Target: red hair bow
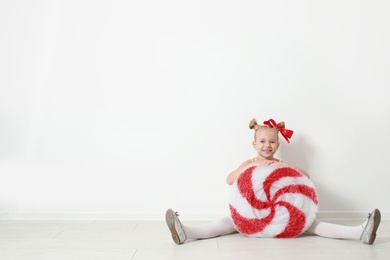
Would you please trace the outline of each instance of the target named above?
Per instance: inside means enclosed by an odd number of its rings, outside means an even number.
[[[277,123],[272,119],[267,120],[269,121],[264,121],[263,124],[277,129],[285,139],[288,143],[290,143],[289,139],[292,137],[293,133],[293,131],[288,129],[285,129],[284,122]]]

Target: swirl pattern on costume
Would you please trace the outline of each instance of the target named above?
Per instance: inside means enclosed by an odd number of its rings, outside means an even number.
[[[237,231],[246,236],[255,237],[267,237],[284,238],[295,237],[306,231],[314,221],[318,210],[318,201],[315,187],[311,180],[304,176],[299,172],[289,167],[267,166],[256,166],[248,169],[239,176],[234,183],[229,205],[232,219]]]

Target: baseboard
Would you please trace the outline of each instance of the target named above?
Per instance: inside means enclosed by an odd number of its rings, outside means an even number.
[[[37,212],[8,212],[0,213],[0,220],[141,220],[152,221],[163,220],[165,216],[165,212],[145,212],[141,213],[129,212],[103,212],[98,211],[76,212]]]
[[[131,220],[138,221],[136,220],[149,221],[162,221],[165,217],[165,212],[2,212],[0,215],[0,220]],[[319,211],[316,217],[321,220],[358,220],[365,219],[369,212],[355,211]],[[182,219],[189,221],[208,221],[218,219],[227,215],[227,213],[220,212],[216,213],[188,212],[180,212]],[[381,211],[382,220],[390,220],[390,211]]]
[[[363,211],[321,211],[317,213],[317,218],[321,220],[359,220],[367,218],[369,212]],[[390,211],[381,211],[381,216],[382,220],[390,220]]]

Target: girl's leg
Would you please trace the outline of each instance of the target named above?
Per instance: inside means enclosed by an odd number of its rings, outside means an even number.
[[[359,239],[362,234],[364,229],[365,223],[361,225],[357,226],[348,226],[333,224],[331,223],[321,222],[316,219],[307,231],[309,233],[324,237],[330,238],[345,239]]]
[[[171,233],[173,239],[176,244],[182,244],[188,239],[202,239],[215,237],[230,234],[236,232],[234,225],[230,217],[226,217],[214,222],[193,227],[186,226],[182,224],[178,217],[178,214],[171,209],[168,209],[166,213],[166,222],[169,229]]]
[[[184,231],[188,239],[200,239],[211,238],[219,236],[221,236],[229,234],[236,232],[236,230],[230,216],[229,217],[225,217],[221,219],[210,223],[204,224],[197,226],[191,227],[183,225]]]
[[[347,226],[321,222],[316,219],[307,231],[309,233],[315,234],[321,236],[329,238],[348,239],[360,239],[362,242],[370,245],[374,243],[376,236],[376,232],[379,226],[381,219],[381,215],[380,210],[376,209],[369,214],[368,218],[365,222],[360,225],[356,226]]]

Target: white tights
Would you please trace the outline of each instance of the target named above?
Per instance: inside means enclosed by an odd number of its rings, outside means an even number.
[[[367,221],[360,225],[356,226],[348,226],[329,223],[321,222],[316,219],[307,231],[307,233],[329,238],[344,239],[360,239],[361,236],[364,228]]]
[[[321,222],[316,219],[307,231],[307,233],[329,238],[346,239],[359,239],[362,233],[366,222],[361,225],[355,226],[347,226],[329,223]],[[211,238],[225,235],[237,232],[232,221],[230,217],[225,217],[217,221],[201,225],[194,227],[190,227],[183,225],[184,230],[188,239],[200,239]]]
[[[226,235],[237,232],[232,221],[231,217],[229,216],[230,217],[225,217],[216,221],[194,227],[190,227],[183,225],[184,231],[188,239],[200,239],[211,238],[219,236]]]

